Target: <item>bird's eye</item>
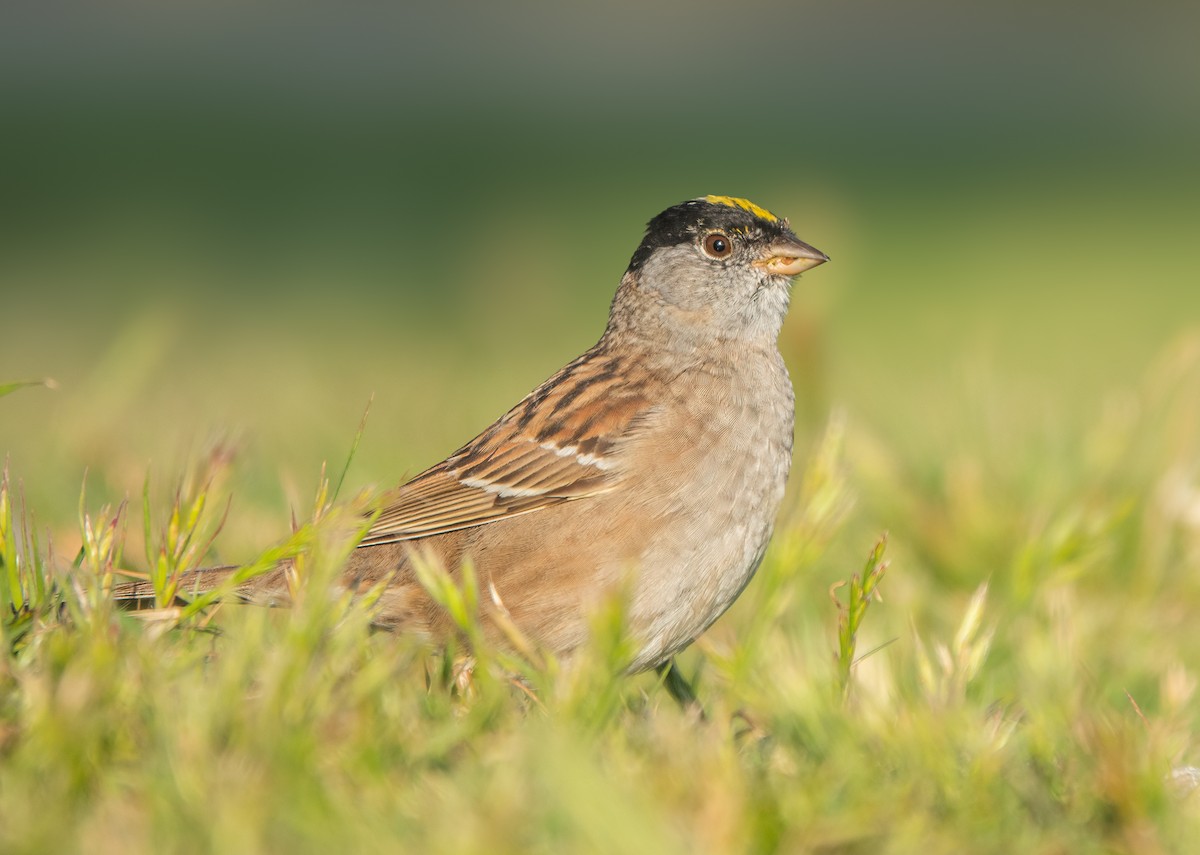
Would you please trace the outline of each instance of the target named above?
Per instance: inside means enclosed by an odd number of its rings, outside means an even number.
[[[733,252],[733,245],[731,239],[723,233],[719,232],[714,232],[707,235],[703,242],[703,249],[706,254],[715,259],[723,259],[728,257]]]

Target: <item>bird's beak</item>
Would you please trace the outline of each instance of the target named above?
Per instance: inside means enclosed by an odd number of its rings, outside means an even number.
[[[830,260],[826,254],[795,238],[785,237],[777,240],[768,247],[762,259],[754,263],[773,275],[794,276]]]

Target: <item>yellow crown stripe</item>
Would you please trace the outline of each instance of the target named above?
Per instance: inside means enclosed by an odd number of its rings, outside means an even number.
[[[769,222],[779,222],[778,217],[760,206],[746,199],[728,196],[709,195],[704,198],[710,203],[739,208],[749,212],[758,217]]]

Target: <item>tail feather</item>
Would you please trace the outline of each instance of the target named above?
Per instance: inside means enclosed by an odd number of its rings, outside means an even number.
[[[180,576],[176,588],[175,604],[182,604],[201,594],[212,591],[220,587],[239,569],[239,565],[225,565],[188,571]],[[284,569],[280,567],[232,591],[235,600],[268,605],[284,604],[279,598],[280,593],[286,593],[287,587],[284,577]],[[121,609],[132,611],[156,608],[156,594],[153,584],[148,581],[136,581],[115,586],[112,593],[112,597]]]

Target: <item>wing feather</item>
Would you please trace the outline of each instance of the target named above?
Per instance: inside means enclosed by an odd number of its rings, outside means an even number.
[[[645,389],[620,377],[620,361],[597,347],[563,369],[458,452],[400,487],[359,546],[407,541],[483,525],[617,489],[625,476],[620,453],[624,443],[647,424],[655,409]]]

